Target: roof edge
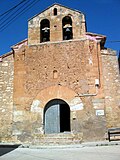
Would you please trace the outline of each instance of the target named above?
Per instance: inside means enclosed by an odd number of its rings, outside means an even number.
[[[86,32],[86,35],[95,36],[100,36],[104,38],[106,38],[106,36],[101,34],[89,32]]]
[[[28,41],[28,38],[25,39],[17,43],[10,47],[13,48],[16,46]]]
[[[13,51],[9,51],[11,52],[8,52],[0,56],[0,58],[4,58],[8,56],[13,54]]]
[[[85,15],[84,13],[76,9],[75,9],[68,7],[65,6],[61,4],[57,3],[54,3],[48,7],[40,12],[29,19],[27,20],[29,21],[40,14],[44,12],[55,5],[60,5],[58,6],[64,7],[68,9],[72,10],[76,12],[81,13]]]

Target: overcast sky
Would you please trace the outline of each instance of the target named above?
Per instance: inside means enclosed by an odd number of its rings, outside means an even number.
[[[86,15],[87,29],[88,32],[91,32],[105,35],[107,36],[106,47],[111,48],[118,51],[120,50],[120,42],[110,42],[113,41],[120,41],[120,0],[38,0],[38,2],[23,14],[19,16],[11,23],[11,19],[13,15],[14,15],[18,12],[17,10],[12,12],[11,15],[0,16],[0,55],[1,55],[10,51],[11,49],[10,47],[15,44],[27,38],[28,35],[27,28],[28,19],[39,13],[44,10],[55,2],[71,8],[76,9],[82,12]],[[5,0],[0,2],[0,15],[9,9],[17,4],[23,0]],[[3,26],[8,23],[6,22],[10,22],[6,28]],[[36,0],[29,0],[31,3]]]

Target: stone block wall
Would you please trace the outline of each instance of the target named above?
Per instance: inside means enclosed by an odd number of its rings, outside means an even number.
[[[7,55],[5,55],[1,58],[0,67],[0,140],[4,139],[2,138],[6,139],[6,141],[11,139],[12,131],[13,112],[13,85],[14,69],[14,63],[13,54],[11,53]]]
[[[108,49],[109,50],[102,50],[101,55],[102,53],[102,60],[103,72],[104,84],[105,102],[106,114],[107,126],[108,128],[115,127],[120,127],[120,75],[119,70],[118,59],[116,55],[116,52],[112,50]]]

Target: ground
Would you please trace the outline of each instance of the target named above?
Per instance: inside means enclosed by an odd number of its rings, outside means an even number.
[[[80,145],[82,146],[66,147],[49,147],[45,149],[45,148],[40,149],[28,148],[18,148],[7,154],[0,157],[0,160],[14,160],[12,159],[19,160],[34,160],[32,159],[39,160],[68,160],[66,159],[73,160],[103,160],[119,160],[120,158],[120,145],[102,146],[84,146]]]

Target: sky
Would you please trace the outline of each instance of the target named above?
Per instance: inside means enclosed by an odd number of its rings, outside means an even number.
[[[23,0],[6,0],[2,1],[2,0],[0,2],[0,55],[2,55],[10,51],[11,51],[11,46],[27,38],[28,36],[28,20],[35,15],[41,12],[47,8],[54,3],[58,3],[67,7],[78,10],[84,13],[86,17],[87,29],[88,32],[96,33],[104,35],[108,36],[107,37],[105,47],[110,48],[117,51],[117,54],[120,49],[120,0],[38,0],[38,2],[23,14],[19,16],[11,23],[5,28],[3,27],[5,23],[5,22],[10,21],[12,16],[15,15],[15,11],[9,16],[1,16],[1,13],[2,14]],[[33,0],[28,0],[31,1]]]

